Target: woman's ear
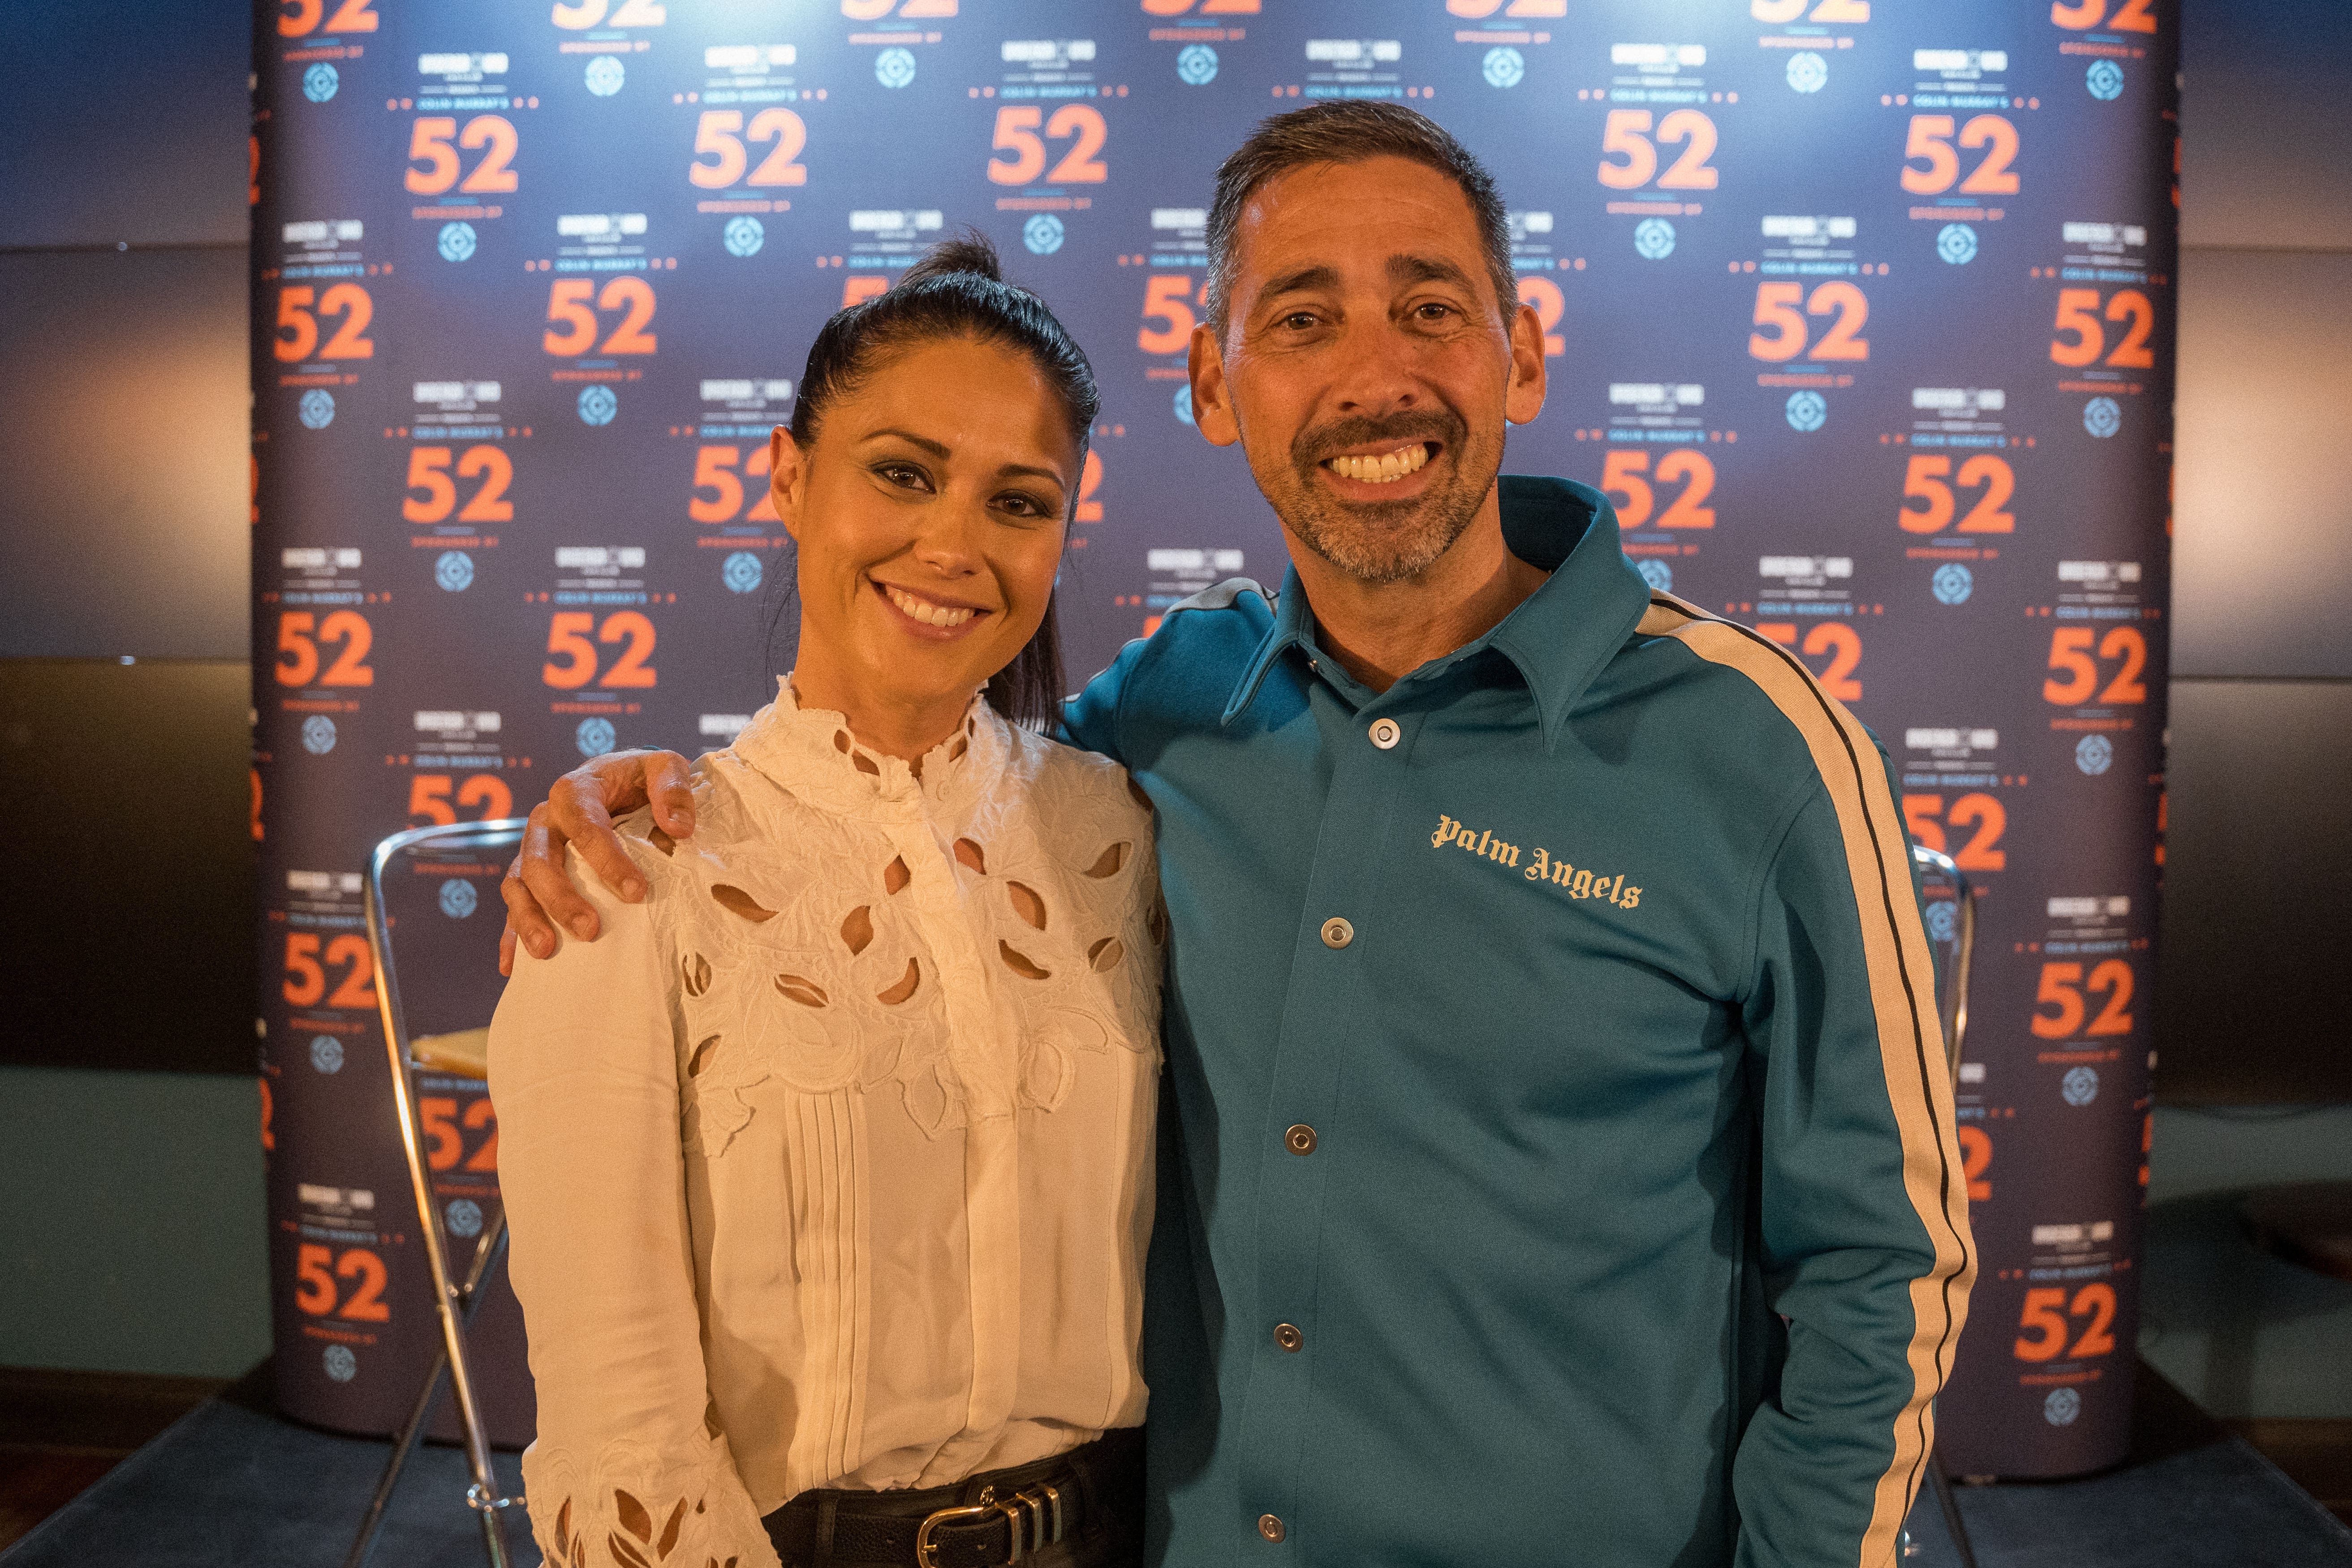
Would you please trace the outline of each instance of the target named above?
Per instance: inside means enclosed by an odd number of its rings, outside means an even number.
[[[770,451],[770,492],[772,506],[787,532],[798,542],[800,528],[799,511],[805,496],[808,477],[801,450],[787,427],[780,425],[772,430]]]

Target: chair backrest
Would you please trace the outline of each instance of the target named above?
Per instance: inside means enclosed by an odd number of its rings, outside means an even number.
[[[1969,1021],[1969,994],[1975,935],[1975,889],[1949,855],[1915,843],[1912,855],[1920,872],[1928,937],[1937,950],[1939,978],[1939,1011],[1949,1069],[1956,1084]]]
[[[420,1068],[475,1079],[483,1077],[481,1045],[504,985],[496,965],[498,926],[504,910],[498,886],[526,825],[525,818],[511,818],[430,826],[394,835],[378,844],[369,864],[365,908],[384,1030]],[[419,983],[404,986],[404,971]]]
[[[487,1092],[487,1030],[505,985],[496,968],[498,938],[504,911],[498,884],[527,823],[522,818],[437,826],[394,835],[379,844],[369,860],[364,900],[383,1026],[394,1061],[398,1127],[383,1130],[403,1141],[418,1206],[438,1215],[446,1279],[465,1278],[482,1243],[500,1233],[495,1109]],[[502,1271],[491,1271],[467,1338],[473,1386],[493,1442],[517,1447],[529,1440],[536,1423],[521,1315]],[[397,1262],[394,1290],[407,1290],[422,1259]],[[446,1403],[431,1432],[441,1438],[457,1435]],[[422,1340],[413,1375],[425,1376]]]

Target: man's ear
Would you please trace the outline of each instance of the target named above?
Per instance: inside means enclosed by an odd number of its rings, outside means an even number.
[[[1213,445],[1231,446],[1240,439],[1238,422],[1231,403],[1223,363],[1222,346],[1213,329],[1205,323],[1194,327],[1189,345],[1189,370],[1194,423],[1202,436]]]
[[[798,542],[800,535],[799,512],[806,493],[807,473],[802,453],[787,426],[778,426],[772,430],[770,451],[771,458],[769,489],[772,506],[787,532]]]
[[[1547,394],[1544,332],[1539,315],[1532,306],[1521,302],[1511,322],[1511,361],[1506,403],[1506,418],[1512,424],[1530,423],[1541,411]]]

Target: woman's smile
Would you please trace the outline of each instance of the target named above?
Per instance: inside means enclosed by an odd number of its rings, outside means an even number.
[[[883,582],[872,581],[872,584],[891,616],[908,635],[930,642],[952,641],[972,633],[992,612],[982,607]]]

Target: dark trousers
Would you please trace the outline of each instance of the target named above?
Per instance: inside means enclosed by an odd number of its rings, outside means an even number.
[[[848,1568],[854,1564],[915,1564],[914,1534],[925,1518],[940,1510],[978,1505],[984,1492],[999,1502],[1050,1486],[1061,1494],[1069,1516],[1064,1540],[1021,1552],[1023,1568],[1130,1568],[1140,1562],[1143,1534],[1142,1429],[1124,1427],[1055,1458],[978,1474],[948,1487],[880,1491],[814,1489],[802,1493],[762,1521],[785,1568]],[[1007,1563],[1011,1523],[992,1521],[940,1527],[934,1533],[940,1568],[973,1568]]]

